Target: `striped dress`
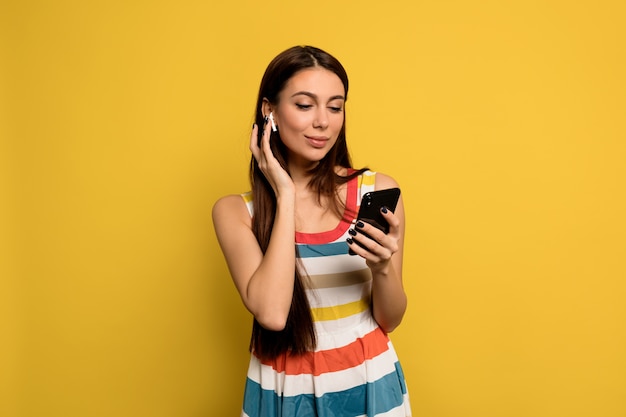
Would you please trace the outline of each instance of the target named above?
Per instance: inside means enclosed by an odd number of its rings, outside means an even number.
[[[403,372],[391,342],[373,318],[370,306],[372,279],[371,272],[361,257],[349,255],[346,240],[351,223],[343,221],[333,230],[321,233],[296,233],[296,243],[302,264],[311,281],[307,291],[317,336],[316,350],[299,356],[285,354],[271,361],[261,361],[252,352],[247,376],[242,413],[243,417],[354,417],[359,416],[406,417],[411,415],[409,401]],[[375,173],[368,171],[348,183],[346,213],[357,213],[362,194],[374,189]],[[244,194],[248,209],[252,215],[251,194]]]

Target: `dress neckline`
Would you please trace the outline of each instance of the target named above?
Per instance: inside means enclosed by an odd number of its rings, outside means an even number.
[[[320,244],[332,242],[343,236],[351,226],[352,222],[356,216],[357,210],[356,204],[357,200],[358,176],[351,179],[347,182],[346,201],[345,207],[342,218],[334,229],[326,231],[314,233],[298,232],[296,230],[295,237],[296,243],[305,244]]]

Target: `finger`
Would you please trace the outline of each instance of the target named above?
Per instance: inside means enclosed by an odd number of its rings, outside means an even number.
[[[358,221],[355,225],[354,229],[360,232],[365,233],[370,240],[373,240],[379,243],[384,239],[385,233],[381,230],[376,227],[365,221]]]
[[[269,147],[269,140],[265,137],[269,138],[271,127],[268,123],[264,123],[262,136],[259,142],[258,133],[260,127],[255,123],[253,127],[250,139],[250,144],[249,149],[250,149],[258,164],[263,164],[266,156],[265,152],[269,151],[271,154],[271,150]],[[266,145],[264,143],[268,144],[266,150]]]
[[[250,139],[250,143],[249,148],[253,155],[258,162],[259,159],[259,148],[257,142],[258,144],[258,125],[255,123],[253,126]]]
[[[267,120],[264,122],[262,135],[259,147],[265,152],[267,145],[267,150],[269,150],[269,140],[271,133],[271,124],[267,122]]]
[[[359,221],[358,225],[363,224],[363,226],[357,227],[349,230],[349,234],[350,234],[354,242],[357,242],[357,247],[359,245],[368,251],[374,254],[378,254],[381,248],[381,244],[376,239],[376,237],[370,235],[365,229],[372,229],[376,232],[376,229]]]
[[[381,207],[380,211],[382,215],[388,223],[389,225],[389,233],[394,234],[398,231],[400,224],[400,219],[390,210],[386,207]]]
[[[365,259],[369,263],[378,263],[386,259],[390,258],[391,255],[385,251],[383,247],[379,245],[372,240],[360,234],[357,234],[347,240],[350,249],[357,255]]]
[[[398,240],[393,234],[387,234],[375,227],[365,222],[357,222],[355,229],[359,233],[352,235],[371,252],[384,259],[386,259],[398,250]]]
[[[357,255],[361,257],[366,259],[374,255],[365,248],[361,246],[361,244],[356,236],[352,236],[347,239],[347,242],[349,246],[349,249]]]

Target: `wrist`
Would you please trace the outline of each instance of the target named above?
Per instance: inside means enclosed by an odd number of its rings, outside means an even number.
[[[390,260],[383,263],[379,263],[371,265],[368,265],[372,273],[374,279],[387,279],[395,274],[392,273],[393,270],[391,261]]]
[[[370,268],[370,269],[372,273],[373,279],[379,280],[384,279],[388,279],[390,275],[389,270],[388,268]]]
[[[293,192],[284,192],[282,193],[277,193],[276,196],[276,201],[277,207],[294,207],[295,205],[295,193]]]

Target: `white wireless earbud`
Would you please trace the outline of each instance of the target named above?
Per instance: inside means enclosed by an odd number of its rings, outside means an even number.
[[[277,131],[277,127],[274,120],[273,113],[271,112],[270,111],[269,118],[271,125],[272,131],[275,132]]]

